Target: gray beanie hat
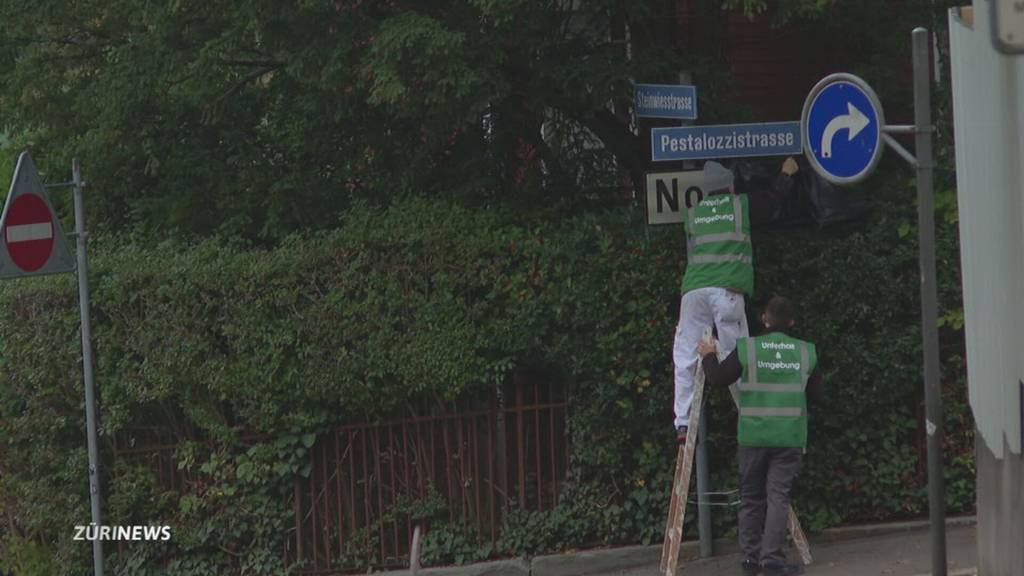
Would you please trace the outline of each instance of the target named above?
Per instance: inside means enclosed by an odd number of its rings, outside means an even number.
[[[712,192],[730,188],[733,184],[734,180],[734,176],[732,172],[717,162],[711,161],[707,161],[704,165],[703,170],[704,188],[705,192]]]

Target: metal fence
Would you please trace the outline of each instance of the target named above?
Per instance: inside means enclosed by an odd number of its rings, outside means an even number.
[[[418,415],[377,424],[351,424],[320,434],[310,450],[310,475],[296,480],[287,504],[294,512],[294,524],[284,552],[288,565],[299,564],[300,574],[334,574],[353,567],[356,558],[373,557],[375,565],[389,567],[407,565],[414,523],[408,513],[409,503],[439,495],[447,502],[447,520],[463,523],[475,533],[479,544],[498,541],[505,509],[546,510],[556,505],[568,465],[569,437],[566,422],[569,405],[563,390],[536,383],[516,385],[508,402],[497,396],[473,405],[448,406],[434,414]],[[177,444],[150,436],[151,444],[115,449],[115,457],[141,459],[154,471],[161,488],[187,493],[199,479],[188,470],[179,470],[173,459]]]

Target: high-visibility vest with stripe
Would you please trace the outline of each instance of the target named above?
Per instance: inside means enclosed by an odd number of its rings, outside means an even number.
[[[744,446],[775,447],[804,447],[807,439],[807,416],[806,385],[817,361],[815,345],[778,333],[772,333],[764,336],[737,339],[736,353],[742,369],[738,390],[738,443]]]
[[[687,264],[682,284],[682,292],[707,287],[726,287],[736,289],[753,296],[754,281],[748,203],[746,194],[718,194],[706,197],[695,206],[688,209],[686,216]]]

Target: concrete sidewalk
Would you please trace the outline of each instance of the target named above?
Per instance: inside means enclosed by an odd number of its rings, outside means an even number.
[[[927,520],[832,528],[811,536],[810,541],[814,563],[806,568],[807,576],[926,576],[930,570],[929,534]],[[418,576],[655,576],[660,558],[661,544],[645,546],[628,546],[496,561],[464,566],[450,566],[425,569],[418,572]],[[694,541],[682,542],[678,576],[731,576],[740,574],[736,540],[715,540],[715,557],[697,561],[698,543]],[[948,576],[973,576],[977,558],[975,517],[955,517],[947,519],[947,544]],[[379,576],[409,576],[408,570],[375,574]]]
[[[828,542],[810,541],[815,563],[805,568],[807,576],[916,576],[930,573],[929,530],[926,527],[859,539]],[[974,574],[977,558],[976,530],[974,525],[954,525],[947,527],[947,557],[949,574]],[[740,556],[735,553],[702,560],[682,563],[678,572],[679,576],[732,576],[742,574],[739,568]],[[636,568],[595,573],[607,576],[653,576],[658,573],[656,564]],[[795,555],[791,555],[791,561],[796,561]]]

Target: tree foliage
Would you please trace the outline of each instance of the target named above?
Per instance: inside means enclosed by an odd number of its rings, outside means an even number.
[[[94,260],[94,328],[110,523],[170,523],[175,538],[166,547],[139,546],[115,561],[139,569],[176,561],[177,573],[275,573],[283,545],[291,480],[308,472],[308,453],[316,433],[344,423],[406,415],[417,403],[482,395],[524,367],[571,386],[573,483],[555,510],[509,514],[499,548],[481,553],[464,527],[448,526],[430,539],[431,556],[438,562],[595,544],[652,541],[662,530],[673,461],[671,349],[683,256],[676,227],[644,232],[630,210],[523,222],[513,210],[473,211],[449,202],[419,199],[399,202],[386,211],[360,205],[337,231],[294,237],[272,250],[242,249],[219,241],[148,248],[101,245]],[[911,517],[924,511],[923,422],[915,245],[898,227],[913,212],[909,201],[881,203],[868,225],[841,230],[757,233],[758,286],[769,287],[750,304],[749,317],[774,291],[790,296],[800,307],[797,335],[818,343],[830,400],[812,415],[811,443],[796,505],[812,529],[843,522]],[[87,566],[88,548],[67,538],[68,528],[88,518],[84,421],[79,380],[74,279],[64,276],[0,283],[0,470],[0,502],[15,521],[8,538],[25,538],[58,557],[60,566]],[[942,329],[950,509],[967,510],[973,505],[972,422],[965,400],[962,330],[951,323]],[[209,478],[197,493],[164,492],[147,472],[109,459],[112,438],[141,426],[157,426],[189,439],[197,431],[209,444],[184,444],[175,455],[179,465]],[[735,419],[728,394],[710,395],[713,484],[724,489],[734,486]],[[939,233],[940,297],[943,315],[960,309],[955,227],[944,221]],[[345,561],[374,564],[374,547],[355,547]],[[263,432],[268,439],[252,446],[242,441],[247,432]],[[719,534],[732,527],[732,514],[718,514]],[[889,195],[907,198],[910,186],[900,186]],[[864,281],[850,282],[850,269]]]
[[[210,478],[209,490],[193,495],[161,492],[147,471],[120,464],[104,467],[113,522],[171,521],[177,538],[164,548],[139,548],[113,559],[125,574],[145,574],[165,565],[182,574],[279,572],[288,487],[302,470],[310,435],[346,420],[402,414],[415,399],[455,398],[488,389],[518,367],[538,367],[575,384],[572,425],[575,481],[555,511],[510,513],[498,550],[477,550],[464,526],[439,530],[424,544],[437,562],[605,542],[649,540],[661,531],[672,459],[670,349],[683,259],[677,230],[643,231],[635,212],[552,214],[546,209],[571,203],[630,174],[635,182],[648,166],[644,141],[628,120],[632,81],[674,82],[687,69],[700,87],[702,116],[729,121],[728,80],[717,35],[684,51],[674,28],[674,2],[484,0],[280,2],[271,0],[142,2],[138,0],[6,0],[0,7],[0,175],[10,171],[15,149],[30,147],[49,181],[61,180],[72,155],[81,158],[90,181],[89,220],[102,230],[94,270],[95,334],[105,456],[116,433],[142,424],[201,431],[211,445],[182,447],[178,463]],[[839,522],[916,515],[924,507],[915,275],[909,206],[889,198],[865,226],[832,231],[787,231],[757,237],[758,285],[790,296],[806,311],[799,335],[820,343],[833,402],[812,425],[814,437],[797,503],[815,529]],[[9,517],[4,562],[48,573],[87,565],[88,547],[67,539],[68,528],[87,519],[83,411],[78,386],[77,318],[72,278],[56,277],[0,284],[0,503]],[[769,16],[777,26],[818,27],[816,50],[845,45],[850,70],[863,74],[889,102],[906,104],[907,31],[932,20],[944,3],[727,0],[694,2],[701,29],[722,29],[724,8]],[[964,396],[953,203],[947,190],[939,242],[951,509],[968,509],[972,501],[971,422]],[[715,484],[731,483],[733,425],[726,396],[712,397]],[[245,431],[267,432],[269,441],[251,447],[238,440]],[[373,565],[373,552],[354,551],[345,560]],[[906,195],[890,177],[888,193]]]
[[[453,194],[479,199],[577,196],[596,186],[620,184],[619,169],[639,182],[648,163],[643,139],[630,128],[631,81],[676,82],[679,70],[691,70],[701,87],[702,105],[714,117],[721,90],[711,79],[723,69],[721,46],[710,40],[685,50],[674,26],[676,5],[668,0],[509,1],[469,0],[419,2],[343,0],[289,3],[261,0],[222,3],[186,0],[155,3],[136,0],[10,0],[0,5],[0,122],[16,147],[32,147],[42,167],[59,179],[72,155],[80,156],[96,191],[89,207],[104,226],[154,239],[181,232],[277,239],[298,228],[331,227],[354,198],[388,199],[402,193]],[[815,0],[784,0],[769,11],[779,23],[842,17],[844,8]],[[719,4],[703,2],[697,13],[700,28],[720,28],[726,20]],[[768,9],[760,0],[734,0],[726,5],[753,15]]]

